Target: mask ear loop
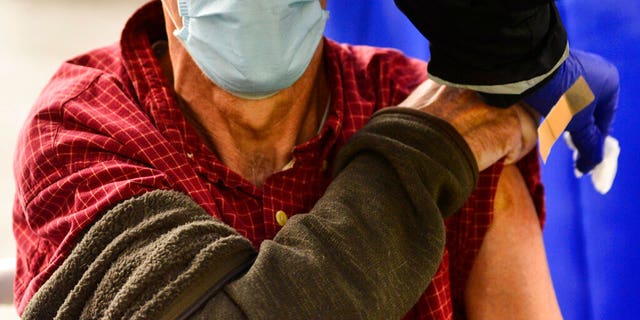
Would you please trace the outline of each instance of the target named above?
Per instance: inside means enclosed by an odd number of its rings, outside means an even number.
[[[173,24],[175,29],[178,30],[178,25],[172,13],[169,9],[168,5],[166,4],[166,0],[161,0],[162,3],[166,10],[169,17]]]

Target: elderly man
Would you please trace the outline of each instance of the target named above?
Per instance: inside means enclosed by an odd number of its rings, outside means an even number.
[[[14,214],[14,228],[18,245],[18,267],[15,287],[17,308],[25,319],[60,318],[329,318],[400,318],[447,317],[451,312],[449,261],[467,261],[465,252],[451,253],[472,235],[466,234],[477,221],[463,221],[471,213],[482,219],[493,210],[496,186],[496,208],[506,211],[523,208],[530,216],[524,226],[538,225],[530,192],[539,189],[537,157],[529,155],[521,165],[525,178],[512,166],[500,173],[503,164],[517,161],[532,149],[535,139],[531,117],[521,108],[500,109],[488,107],[471,91],[442,87],[426,80],[425,64],[392,50],[343,45],[321,37],[327,14],[324,1],[257,1],[253,0],[187,1],[149,2],[128,21],[119,44],[90,52],[65,63],[39,98],[23,131],[15,168],[18,186]],[[447,236],[443,219],[458,211],[478,181],[478,170],[486,169],[470,201],[463,208],[461,218],[449,223]],[[483,283],[482,268],[471,274],[470,283]],[[482,212],[477,203],[491,207]]]

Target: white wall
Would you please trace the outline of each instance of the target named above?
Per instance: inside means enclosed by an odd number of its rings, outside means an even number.
[[[15,253],[15,244],[11,227],[11,215],[13,196],[15,190],[12,171],[12,159],[19,129],[30,107],[43,87],[62,61],[93,48],[109,44],[118,40],[121,29],[127,19],[145,0],[13,0],[0,0],[0,142],[0,210],[0,259],[13,257]],[[16,318],[12,307],[0,307],[0,319]],[[5,292],[11,288],[1,287],[0,291]]]

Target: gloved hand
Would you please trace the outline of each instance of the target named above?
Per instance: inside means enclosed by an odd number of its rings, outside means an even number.
[[[617,106],[619,90],[619,76],[616,67],[601,57],[597,55],[577,50],[571,50],[569,56],[550,80],[523,100],[545,117],[560,98],[574,83],[582,75],[596,98],[586,107],[575,115],[568,125],[566,130],[570,133],[571,141],[577,152],[575,159],[575,168],[582,173],[590,173],[603,159],[604,140],[609,135],[610,127]],[[617,168],[617,156],[615,165]]]

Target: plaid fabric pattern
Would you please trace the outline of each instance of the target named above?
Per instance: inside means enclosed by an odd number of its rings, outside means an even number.
[[[381,108],[399,103],[427,76],[424,62],[408,58],[393,50],[337,44],[325,38],[325,61],[332,98],[329,115],[319,135],[293,149],[294,166],[268,178],[260,190],[221,163],[188,123],[176,102],[171,86],[163,74],[151,46],[155,41],[166,39],[160,1],[146,3],[125,26],[120,43],[96,50],[66,62],[53,77],[35,104],[20,137],[14,169],[17,182],[17,191],[13,213],[15,234],[18,246],[18,264],[14,291],[18,312],[22,311],[32,296],[64,260],[83,231],[101,214],[123,200],[157,189],[177,190],[186,193],[210,214],[230,225],[252,241],[256,247],[264,240],[273,238],[280,228],[274,216],[281,209],[289,216],[308,211],[322,194],[330,182],[331,160],[352,134],[364,125],[372,113]],[[448,273],[451,254],[446,253],[442,266],[430,288],[413,311],[417,318],[442,319],[450,318],[452,313],[451,284]],[[472,214],[487,215],[471,209]]]

